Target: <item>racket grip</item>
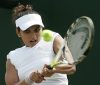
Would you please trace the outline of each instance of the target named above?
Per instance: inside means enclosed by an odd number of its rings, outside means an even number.
[[[51,70],[54,68],[49,65],[47,65],[47,68]]]

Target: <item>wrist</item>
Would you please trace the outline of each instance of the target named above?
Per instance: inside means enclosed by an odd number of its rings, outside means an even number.
[[[55,68],[52,69],[53,73],[57,73],[57,69]]]

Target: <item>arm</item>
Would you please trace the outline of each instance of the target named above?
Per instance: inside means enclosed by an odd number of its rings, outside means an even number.
[[[24,80],[20,81],[18,75],[17,71],[14,66],[14,65],[11,64],[10,60],[7,60],[6,64],[6,68],[5,79],[6,85],[31,85],[33,82],[37,83],[41,83],[44,79],[45,80],[43,76],[38,72],[32,72],[28,78]]]
[[[76,71],[76,66],[72,64],[67,64],[62,66],[58,66],[54,69],[56,69],[55,72],[60,73],[72,74],[73,73]],[[54,43],[53,47],[54,45],[53,49],[54,47],[54,51],[57,55],[57,53],[61,46],[63,42],[63,38],[61,36],[57,36],[54,41]],[[65,49],[65,55],[67,58],[68,63],[72,63],[74,61],[70,51],[67,46],[66,44]]]
[[[72,64],[69,63],[72,63],[73,62],[73,58],[70,51],[67,46],[65,46],[66,50],[65,48],[65,55],[64,56],[68,57],[67,58],[67,60],[69,64],[65,64],[63,66],[61,65],[56,66],[55,68],[51,70],[46,67],[49,65],[45,65],[43,71],[43,75],[49,77],[53,75],[54,73],[58,73],[67,74],[69,75],[74,73],[76,70],[76,66]],[[63,39],[60,35],[56,37],[53,44],[53,49],[55,53],[56,55],[58,51],[59,50],[63,42]],[[61,56],[63,57],[63,55]],[[70,61],[72,62],[69,62]]]
[[[5,79],[6,85],[29,85],[24,81],[26,80],[20,81],[19,80],[19,79],[17,71],[14,66],[15,65],[12,65],[9,59],[8,59],[6,63],[6,68]]]

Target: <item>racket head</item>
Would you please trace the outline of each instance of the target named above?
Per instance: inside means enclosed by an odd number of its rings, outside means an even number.
[[[94,34],[94,25],[92,19],[86,16],[82,16],[82,17],[77,18],[71,25],[68,30],[65,36],[66,40],[67,40],[67,44],[69,49],[70,50],[74,60],[74,64],[77,64],[83,61],[84,58],[87,57],[88,54],[93,44]]]

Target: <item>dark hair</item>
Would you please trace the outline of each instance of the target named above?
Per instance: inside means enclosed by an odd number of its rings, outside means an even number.
[[[15,20],[19,18],[24,15],[29,14],[34,14],[32,13],[36,14],[40,14],[39,13],[33,10],[32,5],[28,5],[18,4],[18,6],[16,6],[13,10],[12,18],[15,23]]]

